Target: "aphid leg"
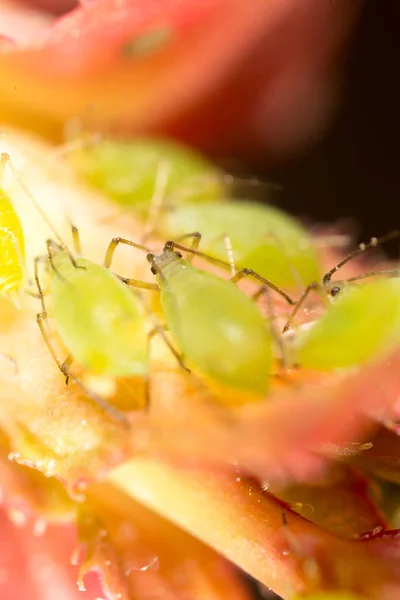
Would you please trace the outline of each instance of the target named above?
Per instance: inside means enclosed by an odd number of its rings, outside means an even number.
[[[72,223],[71,224],[71,232],[75,251],[78,255],[82,255],[82,250],[81,245],[80,236],[78,228]]]
[[[103,398],[88,388],[75,376],[71,373],[69,368],[72,362],[72,357],[68,356],[66,360],[62,361],[59,357],[49,336],[46,330],[45,323],[48,319],[47,311],[42,313],[37,314],[37,320],[41,333],[51,355],[62,373],[66,379],[66,385],[70,381],[79,386],[86,395],[112,418],[123,425],[124,427],[129,428],[129,422],[123,414],[111,405],[106,402]]]
[[[276,316],[274,309],[273,304],[271,300],[270,289],[266,286],[262,286],[252,297],[252,299],[257,300],[263,295],[265,295],[267,304],[268,305],[269,321],[268,319],[271,334],[276,344],[279,349],[280,355],[280,361],[282,369],[286,371],[288,363],[286,355],[286,351],[284,343],[282,338],[275,324]]]
[[[68,368],[63,364],[67,361],[62,361],[59,357],[51,341],[48,333],[46,330],[45,323],[49,317],[46,311],[37,314],[37,322],[41,332],[44,340],[53,358],[63,375],[68,379],[70,375]]]
[[[192,254],[200,257],[206,260],[211,263],[224,268],[230,269],[230,264],[227,262],[213,257],[196,249],[182,245],[176,242],[172,241],[167,241],[163,249],[174,251],[174,249],[178,249]],[[193,236],[195,234],[189,234]]]
[[[105,255],[104,264],[105,268],[110,268],[115,251],[119,244],[122,244],[142,250],[148,253],[151,253],[150,249],[143,245],[139,244],[127,239],[119,237],[115,237],[110,242]],[[149,282],[145,282],[131,278],[121,277],[123,276],[118,276],[120,280],[129,286],[145,289],[158,291],[159,289],[158,285]]]
[[[192,238],[192,243],[188,251],[190,255],[186,257],[187,262],[192,262],[194,256],[200,244],[201,240],[201,233],[199,232],[194,232],[192,233],[186,234],[181,236],[177,238],[179,242],[180,241],[185,239]]]
[[[78,267],[74,258],[67,246],[40,205],[31,191],[25,183],[16,167],[7,153],[1,153],[0,160],[0,186],[4,173],[5,167],[7,164],[9,168],[20,187],[31,202],[44,221],[53,233],[59,243],[68,256],[75,267]]]
[[[231,282],[236,283],[247,277],[251,277],[259,281],[265,286],[279,294],[282,297],[291,305],[295,305],[295,301],[287,294],[284,291],[274,284],[251,269],[245,268],[237,272],[230,280]]]
[[[190,369],[186,366],[182,355],[178,352],[170,341],[164,331],[168,328],[165,326],[160,324],[156,324],[150,331],[148,334],[149,341],[149,345],[153,337],[157,334],[161,336],[166,345],[169,349],[175,358],[181,368],[185,370],[186,372],[191,373]]]
[[[165,160],[161,160],[158,166],[155,180],[154,189],[150,204],[147,222],[145,227],[145,231],[141,239],[142,242],[146,242],[152,232],[156,231],[160,213],[166,198],[166,191],[171,170],[171,164]]]
[[[232,276],[235,276],[237,272],[235,262],[233,248],[230,236],[226,234],[226,235],[223,236],[224,243],[226,247],[229,263],[231,268],[231,272]]]
[[[339,269],[352,260],[361,254],[372,248],[375,248],[387,242],[395,240],[400,238],[400,231],[396,230],[386,235],[379,238],[374,237],[367,243],[361,243],[356,249],[343,259],[329,271],[324,275],[323,280],[323,285],[329,286],[332,277]]]
[[[46,239],[47,255],[48,261],[53,271],[57,276],[58,277],[66,283],[67,283],[67,281],[56,268],[54,264],[53,255],[53,251],[52,249],[53,241],[49,239],[47,241]],[[77,265],[73,265],[77,267],[79,266]]]
[[[293,310],[288,319],[283,329],[282,334],[289,330],[292,325],[294,320],[300,309],[311,292],[311,291],[315,291],[320,294],[323,294],[324,287],[315,282],[308,285],[295,305]]]
[[[73,362],[73,357],[72,355],[68,355],[66,359],[63,362],[61,366],[61,370],[66,376],[66,385],[68,385],[69,384],[70,374],[69,368]]]
[[[225,245],[229,263],[230,268],[232,276],[236,275],[236,271],[237,273],[235,262],[233,248],[230,236],[227,234],[223,234],[217,238],[217,240],[221,240],[222,239]]]
[[[43,260],[47,260],[47,257],[41,256],[34,258],[34,275],[36,286],[38,290],[38,296],[41,302],[42,310],[42,314],[47,314],[44,299],[44,295],[39,276],[39,263],[43,262]]]
[[[251,295],[251,299],[257,302],[261,296],[262,297],[265,293],[267,288],[265,287],[267,286],[261,286],[256,292]]]

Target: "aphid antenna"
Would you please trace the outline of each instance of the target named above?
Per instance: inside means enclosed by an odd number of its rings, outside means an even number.
[[[0,158],[0,186],[3,179],[6,165],[8,165],[14,177],[25,194],[29,199],[41,217],[50,229],[60,245],[67,254],[71,261],[74,267],[79,268],[74,257],[66,244],[43,209],[37,201],[33,194],[23,180],[17,169],[8,154],[3,152]]]
[[[258,191],[263,191],[275,193],[283,191],[283,186],[279,183],[268,181],[252,175],[247,176],[241,175],[236,175],[233,173],[225,170],[223,177],[223,181],[226,186],[233,188],[233,192],[237,193],[237,189],[242,187],[255,189]]]
[[[121,237],[115,237],[110,242],[105,255],[104,264],[105,268],[110,268],[112,263],[113,257],[117,247],[121,244],[141,250],[147,253],[147,256],[153,257],[156,256],[152,253],[151,249],[146,246]],[[156,291],[160,291],[158,285],[149,282],[145,282],[131,278],[129,278],[118,276],[120,280],[129,286]]]
[[[311,291],[316,291],[323,300],[327,292],[333,297],[339,294],[342,286],[356,281],[375,276],[385,275],[400,276],[400,269],[396,269],[372,271],[337,282],[332,282],[332,276],[346,264],[370,249],[376,248],[385,243],[393,240],[400,239],[400,230],[395,230],[380,238],[374,237],[367,243],[362,243],[353,251],[325,274],[322,280],[322,284],[315,282],[307,286],[303,293],[296,304],[293,311],[283,329],[283,333],[287,332],[292,325],[295,317],[304,303]]]
[[[393,277],[400,277],[400,269],[389,269],[387,270],[373,271],[349,278],[346,279],[338,283],[346,284],[361,280],[367,278],[375,276],[386,275],[390,275]],[[331,288],[331,294],[333,289]]]
[[[173,251],[177,249],[187,252],[193,255],[198,256],[217,266],[220,266],[226,269],[231,269],[230,263],[213,257],[205,253],[200,251],[195,247],[190,247],[182,245],[174,241],[170,240],[165,243],[164,250],[169,250]],[[181,237],[180,239],[183,239],[189,237],[197,238],[199,240],[196,243],[197,247],[200,243],[201,235],[199,232],[194,232]]]
[[[295,301],[285,292],[277,286],[251,269],[243,268],[234,275],[230,280],[232,283],[236,283],[246,277],[252,277],[264,285],[273,290],[286,300],[290,305],[296,305]],[[210,256],[207,254],[197,250],[183,246],[173,241],[168,241],[165,245],[165,249],[173,251],[176,248],[197,255],[211,263],[224,268],[230,269],[231,265],[227,262]]]
[[[324,275],[323,280],[323,285],[329,285],[331,280],[332,276],[347,263],[368,250],[372,248],[376,248],[381,245],[390,241],[393,241],[400,238],[400,230],[395,230],[384,236],[378,238],[373,236],[368,243],[363,243],[359,244],[358,248],[351,252],[348,256],[343,259],[329,271]],[[375,272],[372,273],[364,276],[375,275]],[[379,274],[379,271],[376,273]]]
[[[342,234],[334,234],[314,235],[314,243],[317,247],[322,248],[347,248],[350,244],[350,235],[344,233]]]

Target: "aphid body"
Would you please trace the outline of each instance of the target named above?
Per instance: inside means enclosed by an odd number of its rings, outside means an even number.
[[[11,295],[19,291],[23,283],[24,277],[24,264],[25,248],[23,230],[19,219],[8,196],[0,189],[0,292],[4,294]]]
[[[340,288],[340,292],[328,309],[311,328],[294,331],[293,341],[288,343],[288,354],[292,362],[306,368],[318,370],[330,370],[358,366],[381,355],[400,342],[400,281],[397,277],[363,284],[335,284],[335,288]]]
[[[225,189],[221,172],[204,157],[192,149],[169,140],[146,138],[139,138],[128,141],[104,140],[87,145],[83,142],[82,147],[71,153],[70,159],[80,175],[89,183],[119,203],[135,210],[138,217],[147,218],[154,192],[157,176],[162,165],[166,166],[166,178],[163,202],[167,205],[177,205],[189,201],[212,200],[223,195]]]
[[[112,377],[142,375],[146,376],[148,372],[147,343],[143,311],[140,299],[130,290],[112,273],[104,267],[84,258],[77,258],[74,265],[68,252],[55,242],[50,242],[49,248],[53,267],[50,271],[50,299],[51,311],[58,333],[74,359],[93,374]]]
[[[278,209],[260,203],[243,201],[211,203],[201,202],[184,205],[170,211],[162,211],[157,228],[164,235],[176,238],[188,232],[199,230],[202,234],[202,247],[208,254],[221,260],[226,259],[227,251],[225,237],[229,236],[236,268],[250,268],[277,285],[284,287],[294,287],[306,285],[320,278],[320,271],[317,254],[309,235],[297,221]]]
[[[226,385],[264,395],[267,388],[272,365],[272,340],[270,328],[258,310],[256,304],[233,283],[206,271],[198,269],[167,245],[161,255],[148,254],[148,258],[161,291],[161,302],[166,323],[184,357],[208,376]]]

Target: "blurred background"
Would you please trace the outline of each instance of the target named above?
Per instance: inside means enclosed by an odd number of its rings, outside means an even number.
[[[280,182],[283,187],[277,199],[282,206],[300,215],[305,215],[317,221],[329,221],[346,218],[353,219],[358,239],[382,234],[391,229],[400,228],[400,76],[398,67],[400,56],[399,25],[400,21],[400,3],[396,0],[386,0],[382,2],[367,0],[364,5],[350,45],[345,64],[345,77],[342,102],[325,136],[307,152],[273,170],[267,171],[272,180]],[[392,247],[390,252],[400,254],[396,248]]]
[[[272,194],[273,202],[295,214],[312,222],[326,223],[338,220],[348,220],[352,231],[360,241],[400,227],[400,121],[399,46],[400,0],[365,0],[357,25],[352,35],[344,66],[344,76],[341,102],[328,128],[322,138],[304,151],[271,167],[271,163],[260,159],[256,162],[250,159],[242,166],[245,173],[280,184],[281,190]],[[53,12],[63,13],[75,4],[73,0],[36,0],[29,3],[52,8]],[[278,598],[263,590],[261,594],[257,585],[250,582],[254,590],[254,598]],[[400,256],[398,244],[389,249],[393,256]],[[336,0],[315,0],[333,4]]]

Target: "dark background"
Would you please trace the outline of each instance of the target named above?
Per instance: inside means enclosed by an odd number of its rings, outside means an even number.
[[[260,176],[282,184],[282,190],[275,197],[275,202],[297,215],[305,215],[315,221],[323,222],[346,218],[352,219],[357,226],[355,232],[359,240],[382,234],[390,230],[400,228],[400,0],[366,0],[347,59],[342,103],[325,137],[305,154],[271,172],[258,172]],[[400,257],[399,244],[387,248],[393,256]],[[276,596],[258,595],[255,587],[254,598],[277,598]]]
[[[275,201],[297,215],[306,215],[315,221],[331,221],[348,217],[354,220],[358,226],[355,232],[360,239],[376,236],[396,228],[400,228],[400,51],[400,0],[367,0],[365,4],[346,59],[344,85],[342,103],[330,128],[324,138],[304,155],[277,169],[273,172],[259,173],[281,183],[283,187]]]

